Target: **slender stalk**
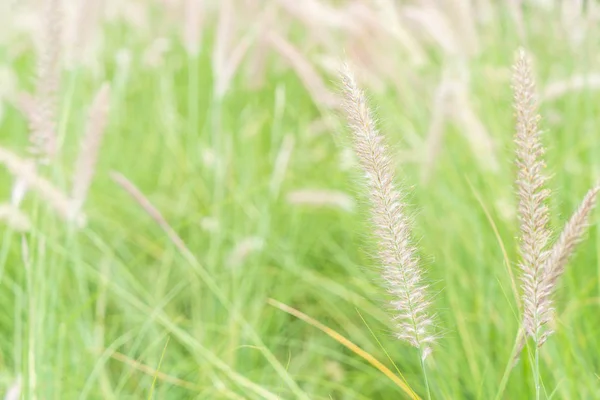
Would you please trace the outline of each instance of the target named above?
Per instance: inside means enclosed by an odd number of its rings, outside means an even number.
[[[535,341],[534,362],[533,375],[534,379],[535,389],[535,399],[538,400],[540,399],[540,385],[541,380],[540,377],[540,373],[539,352],[538,339],[537,337]]]
[[[187,144],[191,146],[195,144],[200,133],[199,130],[199,75],[198,71],[199,67],[198,56],[189,55],[188,58],[188,76],[189,84],[187,90],[188,97],[187,101],[189,121],[189,130],[186,139]]]
[[[386,140],[379,132],[363,91],[359,88],[350,69],[346,66],[342,72],[342,78],[344,97],[344,109],[352,135],[354,149],[365,177],[369,198],[372,224],[378,243],[378,257],[381,267],[383,279],[386,283],[397,324],[396,337],[419,349],[428,398],[432,399],[425,364],[425,360],[432,350],[432,345],[436,339],[434,317],[429,311],[431,300],[425,283],[424,272],[411,235],[411,225],[404,200],[405,193],[395,185],[395,173]]]
[[[589,223],[589,216],[595,205],[600,188],[596,186],[589,190],[578,208],[570,218],[556,242],[550,248],[549,210],[547,204],[550,193],[545,187],[547,178],[543,172],[545,165],[543,159],[545,150],[540,138],[541,134],[538,124],[540,119],[531,64],[528,56],[522,48],[518,53],[513,76],[514,106],[516,117],[516,132],[515,136],[518,174],[516,183],[519,197],[519,218],[521,225],[520,245],[523,297],[523,327],[527,336],[531,337],[535,345],[532,371],[535,386],[536,400],[540,399],[542,382],[540,373],[539,350],[553,331],[546,325],[554,318],[553,295],[556,290],[557,283],[577,245],[581,241]]]
[[[498,400],[502,399],[508,380],[510,376],[510,373],[519,357],[523,344],[526,339],[526,335],[522,327],[519,331],[516,336],[514,344],[507,363],[495,397],[494,396],[494,400]]]
[[[251,324],[244,317],[238,310],[234,308],[232,303],[218,285],[214,278],[204,266],[199,261],[187,246],[183,240],[169,224],[159,211],[144,195],[137,187],[121,174],[113,173],[112,177],[114,181],[122,187],[141,207],[161,228],[176,247],[187,262],[194,267],[200,277],[225,310],[228,313],[240,324],[255,344],[261,351],[265,358],[281,378],[295,394],[298,399],[308,400],[307,396],[288,373],[273,353],[271,353]]]
[[[430,400],[432,399],[431,394],[428,376],[427,369],[425,365],[424,350],[426,349],[421,348],[420,350],[420,354],[421,366],[423,374],[426,390],[427,395],[427,399]]]
[[[27,301],[27,363],[26,361],[27,371],[26,375],[27,379],[27,383],[26,392],[31,399],[35,398],[36,386],[36,360],[35,353],[36,349],[35,342],[35,334],[37,327],[36,320],[37,316],[36,313],[35,296],[36,292],[34,287],[35,285],[35,274],[33,270],[33,266],[28,259],[25,261],[26,275]]]

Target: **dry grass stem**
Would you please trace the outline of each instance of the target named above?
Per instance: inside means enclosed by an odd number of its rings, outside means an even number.
[[[373,224],[379,247],[378,257],[382,267],[382,274],[392,299],[392,304],[397,325],[397,337],[420,349],[422,358],[426,358],[436,337],[433,331],[434,320],[429,311],[431,301],[423,277],[423,270],[415,248],[412,243],[410,222],[407,216],[402,194],[394,185],[395,176],[388,148],[384,138],[378,131],[364,93],[360,90],[350,69],[346,66],[342,72],[344,100],[344,108],[352,134],[354,149],[358,157],[360,165],[366,177]]]
[[[128,357],[125,355],[116,351],[111,351],[110,357],[127,365],[130,367],[150,376],[152,376],[170,384],[187,389],[191,391],[200,391],[202,388],[194,383],[166,374],[139,361]]]
[[[393,372],[377,359],[367,352],[337,332],[298,310],[293,308],[274,299],[268,299],[268,303],[274,307],[279,309],[299,319],[320,330],[357,355],[362,358],[385,375],[404,391],[404,393],[412,399],[419,400],[420,398],[410,386],[402,379]]]

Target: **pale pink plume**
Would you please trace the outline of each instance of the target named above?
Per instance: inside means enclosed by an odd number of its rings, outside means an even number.
[[[108,120],[108,116],[110,103],[110,87],[107,82],[101,86],[94,99],[90,108],[86,129],[81,142],[80,152],[76,161],[72,187],[72,196],[75,213],[79,212],[84,203],[95,172],[98,156]]]
[[[537,347],[541,346],[552,332],[546,325],[552,321],[554,312],[552,298],[557,288],[558,280],[563,273],[568,261],[585,232],[589,222],[589,215],[595,204],[600,187],[596,186],[588,192],[578,209],[565,226],[556,243],[550,248],[549,243],[551,232],[548,227],[549,213],[547,204],[550,192],[544,187],[547,179],[544,173],[545,164],[543,160],[544,148],[540,140],[541,132],[538,126],[539,117],[537,110],[534,81],[529,58],[524,51],[520,49],[514,68],[513,88],[515,95],[516,133],[515,137],[518,169],[517,185],[519,201],[519,218],[521,225],[520,245],[523,295],[523,327],[527,335],[532,337]]]
[[[516,162],[518,173],[516,182],[519,202],[518,213],[521,227],[520,244],[524,314],[524,326],[527,334],[537,342],[542,323],[544,310],[548,308],[547,299],[541,296],[540,287],[543,274],[543,268],[548,256],[547,246],[551,233],[548,227],[549,215],[547,204],[550,192],[545,187],[546,179],[543,160],[544,148],[540,139],[541,131],[537,125],[540,119],[535,92],[535,86],[529,58],[522,48],[518,53],[516,62],[513,69],[514,106],[516,118]]]
[[[61,4],[60,0],[45,0],[43,21],[38,56],[37,79],[34,100],[34,106],[30,121],[30,130],[31,152],[42,162],[49,162],[54,156],[57,150],[58,107],[60,86],[62,43],[62,32],[61,28],[62,20]]]
[[[74,215],[73,211],[74,209],[71,199],[47,180],[39,175],[36,170],[36,165],[31,161],[23,159],[6,149],[0,147],[0,163],[4,165],[17,181],[23,181],[28,188],[37,192],[38,194],[59,216],[68,221],[73,221],[79,227],[85,226],[85,216],[81,214]]]
[[[423,359],[431,352],[431,345],[436,339],[434,328],[434,318],[429,311],[431,302],[423,276],[424,272],[411,236],[411,226],[403,198],[405,194],[396,187],[393,163],[384,137],[379,133],[363,92],[358,86],[350,69],[346,66],[342,72],[344,102],[343,106],[352,135],[354,149],[365,177],[369,198],[374,233],[379,245],[378,256],[388,291],[392,299],[391,304],[395,313],[394,320],[397,324],[396,336],[418,348]]]

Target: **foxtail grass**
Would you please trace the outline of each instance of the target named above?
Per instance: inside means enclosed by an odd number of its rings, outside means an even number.
[[[84,214],[73,214],[73,203],[70,197],[65,194],[51,182],[38,174],[35,163],[30,160],[22,158],[10,151],[0,147],[0,161],[15,179],[18,182],[23,182],[29,188],[37,193],[50,207],[57,215],[66,221],[70,221],[74,222],[76,226],[84,226],[86,221]]]
[[[78,214],[86,199],[94,174],[101,144],[107,123],[108,117],[110,97],[110,86],[105,83],[99,90],[94,99],[90,109],[86,129],[81,142],[81,148],[75,166],[75,173],[73,179],[72,194],[74,214]]]
[[[576,211],[565,226],[557,241],[551,246],[549,242],[552,234],[549,226],[549,210],[547,205],[551,193],[546,187],[547,178],[544,173],[545,166],[543,156],[545,151],[541,139],[541,131],[538,125],[540,120],[530,59],[524,50],[519,49],[513,71],[514,106],[516,118],[516,132],[515,136],[517,176],[516,184],[519,202],[518,213],[520,224],[520,236],[519,241],[522,276],[523,327],[526,335],[522,345],[528,336],[534,341],[533,376],[535,387],[535,398],[539,400],[541,393],[541,382],[539,356],[540,348],[554,331],[547,326],[554,319],[553,296],[557,288],[558,280],[563,273],[570,257],[585,233],[590,212],[593,208],[600,188],[596,186],[589,191]]]
[[[377,258],[381,267],[381,272],[391,299],[391,306],[396,324],[396,337],[419,349],[421,361],[428,397],[431,397],[425,362],[426,357],[432,352],[432,345],[436,339],[434,329],[434,317],[430,312],[431,299],[424,278],[424,272],[411,236],[411,226],[403,199],[407,194],[395,185],[396,179],[386,140],[379,132],[363,91],[359,88],[352,72],[348,66],[343,67],[342,78],[344,101],[343,107],[352,136],[353,147],[364,175],[370,208],[371,220],[378,246]]]
[[[35,109],[30,118],[30,136],[31,146],[30,150],[33,156],[43,163],[47,163],[55,156],[57,149],[58,94],[60,87],[62,40],[62,21],[61,2],[57,0],[45,0],[42,30],[39,40],[39,46],[36,84],[34,105]]]

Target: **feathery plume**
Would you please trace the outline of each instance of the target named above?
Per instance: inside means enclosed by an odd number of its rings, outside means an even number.
[[[432,3],[431,5],[424,5],[420,6],[414,5],[404,7],[403,12],[404,16],[408,19],[418,23],[423,31],[430,36],[432,40],[438,44],[441,49],[445,51],[446,54],[451,56],[462,55],[467,46],[462,46],[456,32],[445,13]]]
[[[56,154],[57,139],[56,135],[57,123],[58,93],[60,86],[61,62],[62,33],[61,29],[62,17],[60,9],[61,5],[60,0],[45,0],[43,30],[41,36],[40,49],[38,57],[37,78],[35,97],[35,108],[30,120],[30,137],[32,154],[42,162],[48,162]]]
[[[98,47],[101,30],[101,20],[105,5],[103,0],[89,0],[78,3],[78,5],[72,4],[65,12],[71,11],[71,21],[65,21],[65,35],[67,38],[67,54],[65,54],[65,61],[68,68],[73,68],[98,58]]]
[[[8,226],[12,229],[19,232],[28,232],[31,228],[31,222],[28,217],[16,207],[10,204],[3,203],[5,204],[0,204],[0,221],[3,221]]]
[[[398,3],[392,0],[375,0],[376,17],[373,23],[376,28],[386,31],[399,43],[405,48],[410,59],[414,65],[423,65],[426,60],[425,52],[418,40],[407,28],[401,18],[398,8]]]
[[[20,376],[19,375],[11,386],[10,386],[5,395],[4,400],[17,400],[21,398],[22,384],[22,380]]]
[[[250,236],[245,238],[238,242],[232,250],[227,259],[227,265],[233,268],[237,268],[243,265],[246,259],[253,253],[261,251],[264,248],[265,242],[263,238],[259,236]]]
[[[586,230],[590,212],[594,207],[600,186],[596,186],[587,193],[578,209],[567,223],[555,244],[549,250],[549,240],[551,233],[548,227],[549,211],[546,203],[550,193],[544,186],[547,178],[543,175],[544,164],[542,160],[544,149],[540,141],[539,118],[530,61],[524,50],[520,49],[518,53],[514,71],[513,87],[514,91],[516,119],[516,146],[518,174],[517,183],[519,202],[519,217],[521,225],[520,245],[524,312],[523,319],[523,327],[526,334],[533,338],[537,347],[541,347],[553,331],[544,327],[553,319],[552,296],[556,289],[558,279],[563,273],[569,259]]]
[[[521,48],[518,53],[513,73],[514,106],[516,117],[516,162],[518,173],[516,184],[519,202],[518,211],[520,223],[520,248],[521,260],[524,313],[524,326],[526,333],[538,342],[542,320],[541,315],[549,306],[545,297],[541,295],[541,283],[543,275],[543,266],[548,257],[547,246],[551,232],[548,228],[549,212],[546,204],[550,192],[544,187],[547,178],[543,175],[544,162],[541,158],[545,152],[540,139],[541,132],[538,127],[540,117],[537,112],[537,102],[535,96],[535,87],[529,58]]]
[[[588,91],[594,91],[600,88],[600,73],[590,73],[583,75],[574,75],[567,79],[553,82],[547,85],[543,92],[543,96],[542,97],[544,101],[553,101],[571,92]]]
[[[480,160],[480,165],[490,170],[494,171],[498,169],[498,163],[495,152],[495,145],[492,137],[483,122],[478,116],[471,100],[467,84],[463,81],[457,81],[453,88],[452,99],[450,110],[450,114],[453,118],[461,123],[462,127],[461,131],[469,141],[475,155]]]
[[[184,5],[185,11],[185,15],[182,35],[185,48],[189,56],[194,57],[198,57],[201,49],[201,32],[203,16],[203,8],[202,0],[186,0]]]
[[[248,33],[234,46],[234,36],[237,31],[235,18],[234,6],[232,0],[224,0],[219,3],[219,13],[212,55],[212,65],[214,76],[214,95],[221,100],[226,93],[243,59],[247,53],[252,43],[254,34],[253,32]]]
[[[597,186],[588,191],[581,204],[566,224],[559,238],[552,248],[543,269],[543,274],[540,286],[540,296],[545,299],[544,303],[547,307],[543,309],[540,318],[541,324],[545,324],[553,318],[553,308],[551,307],[552,301],[551,297],[555,290],[557,285],[557,281],[564,272],[567,263],[584,234],[588,225],[589,214],[594,207],[600,190],[600,186]],[[551,334],[552,330],[547,330],[541,336],[537,346],[541,346]]]
[[[31,121],[34,117],[36,106],[36,102],[34,96],[28,93],[24,92],[19,92],[15,97],[13,101],[13,105],[19,110],[28,121]]]
[[[572,216],[565,226],[561,235],[553,247],[547,262],[550,268],[548,268],[548,277],[552,278],[563,273],[570,256],[571,256],[584,233],[588,225],[588,219],[590,211],[594,208],[597,198],[597,196],[600,191],[600,186],[597,186],[588,191],[578,209]]]
[[[306,58],[301,51],[285,38],[277,33],[273,31],[268,34],[267,38],[268,42],[279,55],[285,60],[298,76],[317,105],[322,105],[326,107],[333,107],[338,104],[337,100],[327,87],[318,72],[310,62]]]
[[[287,173],[290,160],[295,144],[294,136],[288,133],[284,136],[274,163],[273,172],[270,179],[269,188],[270,193],[273,198],[278,198],[281,188]]]
[[[77,214],[85,201],[94,174],[101,142],[104,134],[108,116],[110,99],[110,87],[108,83],[104,83],[97,93],[90,108],[85,134],[81,143],[81,148],[75,166],[75,174],[73,180],[72,195],[74,211]]]
[[[123,175],[117,172],[111,172],[110,176],[114,182],[115,182],[125,190],[142,208],[161,228],[176,247],[184,254],[190,254],[189,250],[183,240],[169,224],[162,214],[136,186]]]
[[[37,174],[35,163],[23,159],[6,149],[0,147],[0,164],[4,164],[8,171],[19,181],[23,181],[26,186],[36,191],[55,211],[58,215],[66,220],[75,222],[76,226],[81,227],[85,225],[85,216],[81,214],[74,214],[71,199],[58,189],[50,182]]]
[[[435,162],[438,157],[442,142],[446,121],[449,116],[449,102],[453,87],[453,83],[446,77],[444,77],[436,89],[433,101],[432,110],[431,121],[426,139],[421,176],[422,183],[428,182],[433,170]]]
[[[371,206],[372,220],[379,245],[378,257],[382,267],[382,275],[388,286],[388,291],[393,299],[391,303],[396,314],[394,318],[398,326],[397,337],[420,349],[422,359],[431,353],[431,344],[437,339],[432,331],[433,317],[428,311],[430,303],[419,258],[410,236],[410,223],[406,214],[401,192],[394,187],[394,173],[385,139],[378,131],[364,94],[358,87],[352,72],[345,65],[342,75],[344,98],[344,108],[353,137],[353,145],[366,178]]]
[[[160,37],[152,41],[152,43],[148,46],[144,52],[142,57],[144,66],[151,68],[160,68],[164,64],[165,60],[168,56],[168,53],[171,49],[171,43],[168,38]]]
[[[287,202],[294,205],[304,205],[316,207],[334,207],[348,212],[352,212],[356,206],[353,198],[344,192],[334,190],[314,189],[299,189],[287,193]]]

